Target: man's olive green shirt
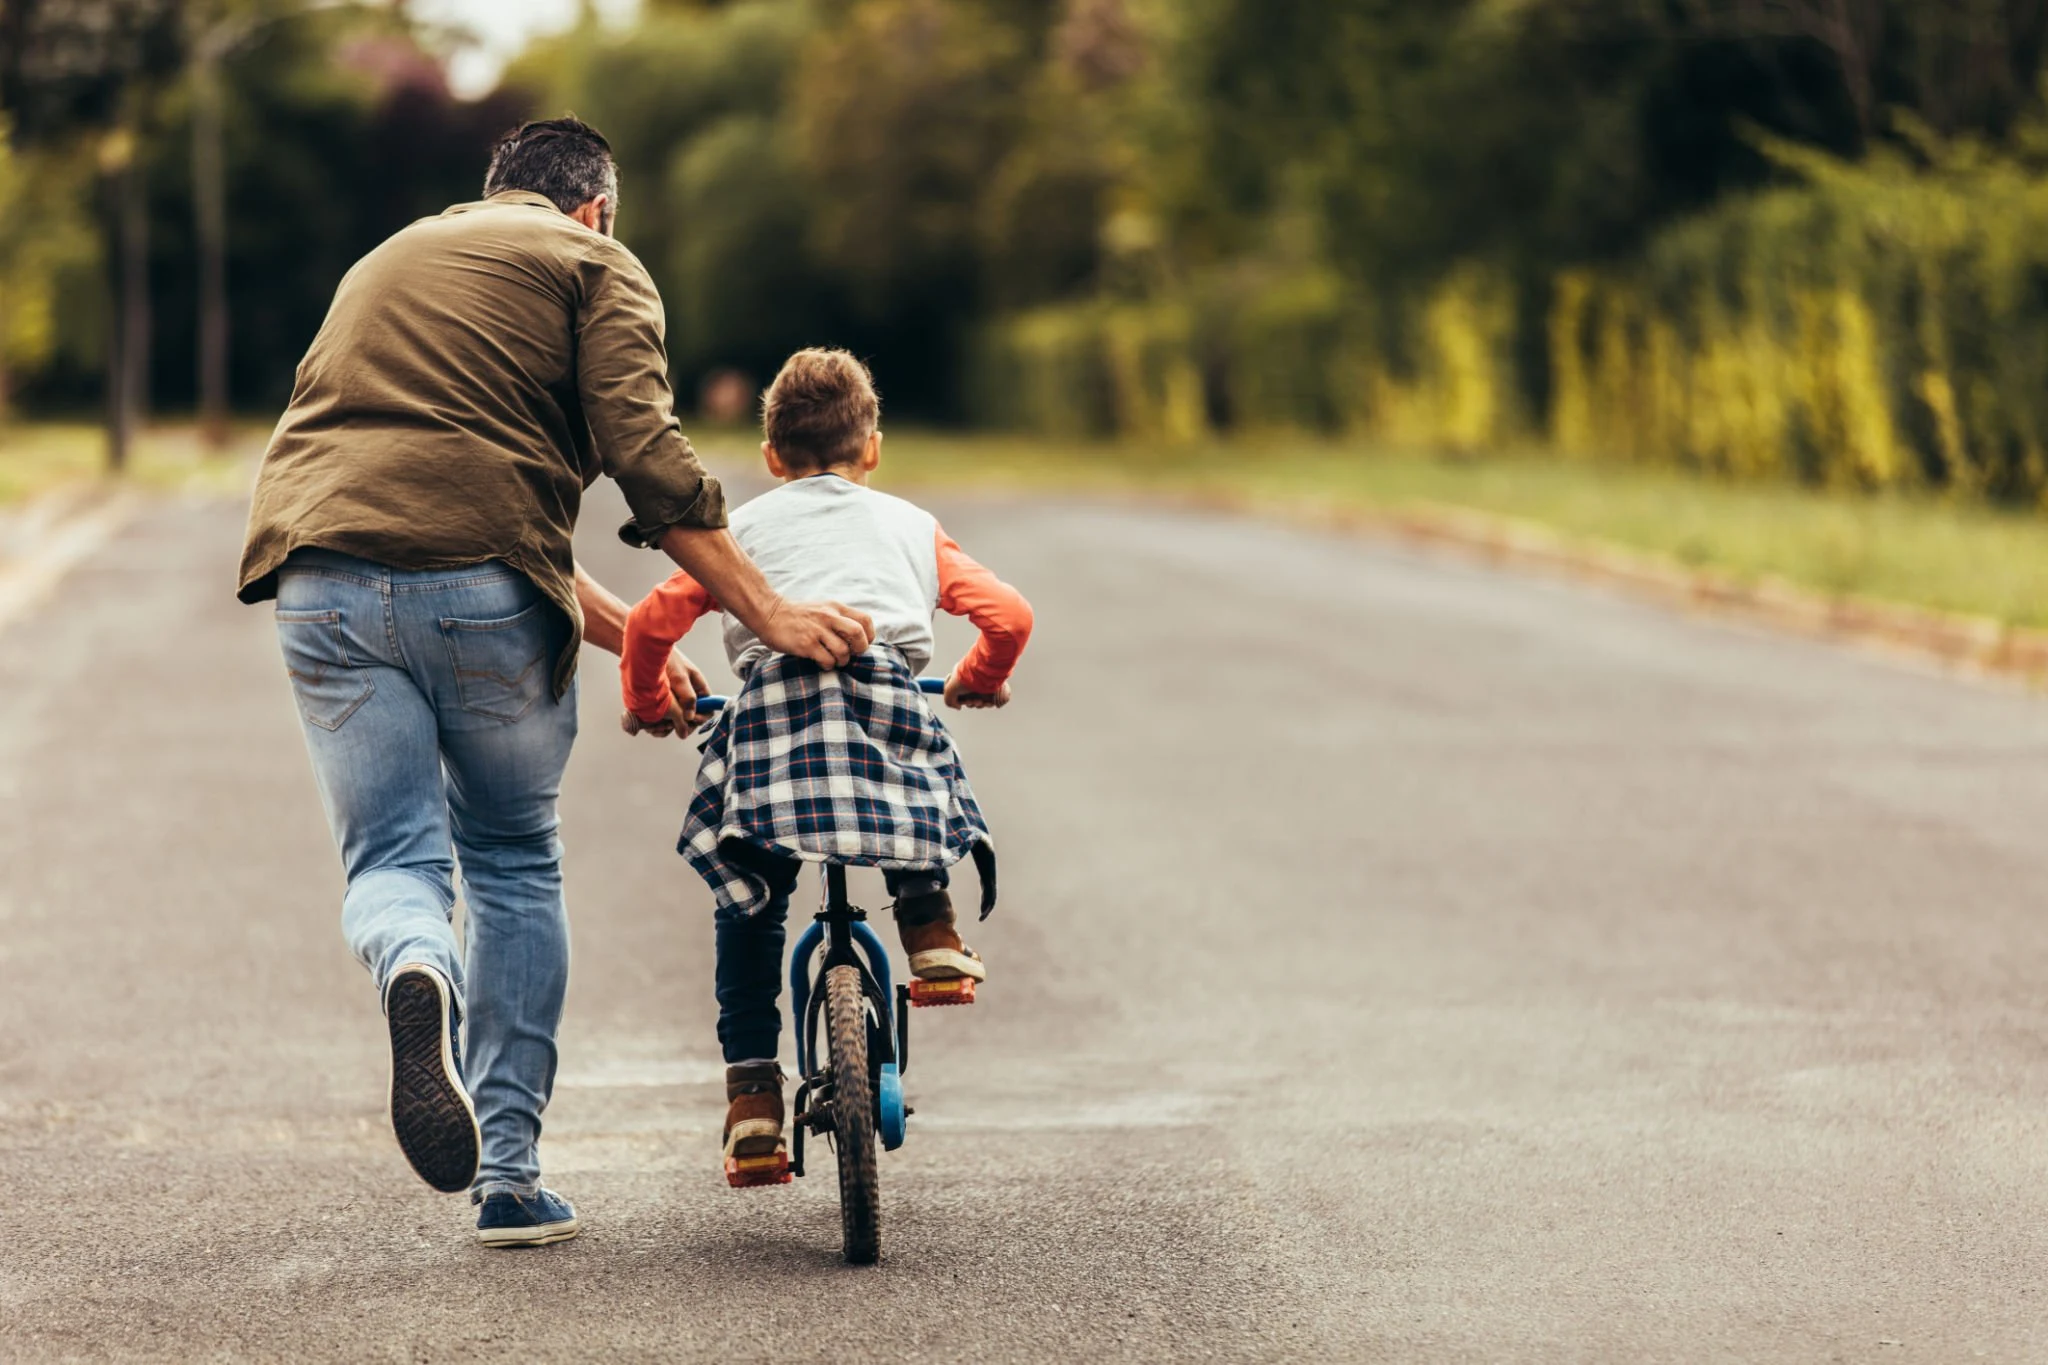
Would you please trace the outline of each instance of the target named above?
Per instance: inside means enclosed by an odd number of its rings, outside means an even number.
[[[574,630],[554,673],[558,695],[573,677],[582,621],[575,598],[571,539],[583,490],[602,472],[619,483],[634,518],[620,532],[629,543],[651,546],[669,527],[722,528],[725,498],[680,431],[666,370],[663,312],[657,291],[641,263],[617,241],[581,226],[540,195],[514,190],[414,223],[364,257],[342,280],[329,313],[297,373],[294,395],[266,451],[253,498],[238,595],[247,603],[275,597],[277,571],[294,549],[319,546],[399,569],[442,569],[500,559],[528,577],[565,613]]]

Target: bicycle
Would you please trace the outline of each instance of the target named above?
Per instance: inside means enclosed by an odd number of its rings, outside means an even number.
[[[880,1255],[879,1169],[875,1144],[890,1152],[902,1146],[913,1109],[905,1103],[901,1076],[907,1068],[910,1008],[973,1004],[977,983],[971,979],[894,983],[886,948],[847,894],[845,865],[825,864],[821,907],[792,950],[789,969],[799,1082],[792,1105],[788,1153],[728,1159],[727,1182],[741,1188],[788,1183],[805,1175],[805,1133],[824,1135],[834,1149],[838,1168],[844,1259],[851,1264],[873,1264]],[[716,712],[728,699],[707,695],[696,702],[699,712]],[[921,678],[918,687],[927,694],[944,692],[943,679]]]

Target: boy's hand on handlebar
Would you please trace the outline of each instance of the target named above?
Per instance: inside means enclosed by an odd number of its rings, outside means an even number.
[[[981,693],[968,691],[957,672],[948,676],[942,698],[949,709],[998,709],[1007,705],[1011,699],[1011,689],[1007,680],[993,693]]]
[[[812,602],[802,603],[783,601],[775,609],[760,634],[763,644],[776,652],[806,658],[826,669],[841,667],[869,648],[873,641],[873,624],[869,615],[835,602]]]

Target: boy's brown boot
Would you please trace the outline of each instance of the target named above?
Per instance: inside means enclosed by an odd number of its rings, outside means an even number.
[[[894,909],[903,948],[908,956],[913,976],[925,981],[987,980],[986,968],[977,954],[963,943],[957,932],[955,916],[949,894],[943,889],[898,900]]]
[[[729,1104],[724,1133],[724,1154],[728,1161],[772,1156],[783,1149],[785,1110],[782,1088],[785,1077],[775,1061],[759,1061],[727,1066],[726,1083]]]

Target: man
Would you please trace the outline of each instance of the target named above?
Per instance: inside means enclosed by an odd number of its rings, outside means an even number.
[[[392,1049],[391,1117],[401,1149],[420,1176],[440,1191],[470,1190],[484,1243],[533,1246],[577,1233],[572,1206],[540,1184],[537,1141],[552,1083],[569,956],[555,802],[576,727],[575,670],[579,639],[618,652],[626,607],[574,564],[570,542],[582,491],[601,472],[619,483],[633,516],[622,537],[666,552],[774,649],[836,667],[870,645],[871,622],[836,603],[796,604],[781,599],[727,534],[723,496],[680,432],[667,379],[660,300],[642,265],[610,236],[619,192],[609,144],[589,125],[569,117],[521,126],[494,148],[481,200],[409,226],[365,257],[344,278],[267,452],[255,491],[239,587],[242,601],[277,600],[277,628],[323,802],[347,873],[343,933],[381,992]],[[703,677],[679,655],[670,664],[674,728],[691,729]],[[457,851],[468,905],[466,961],[451,924]]]

